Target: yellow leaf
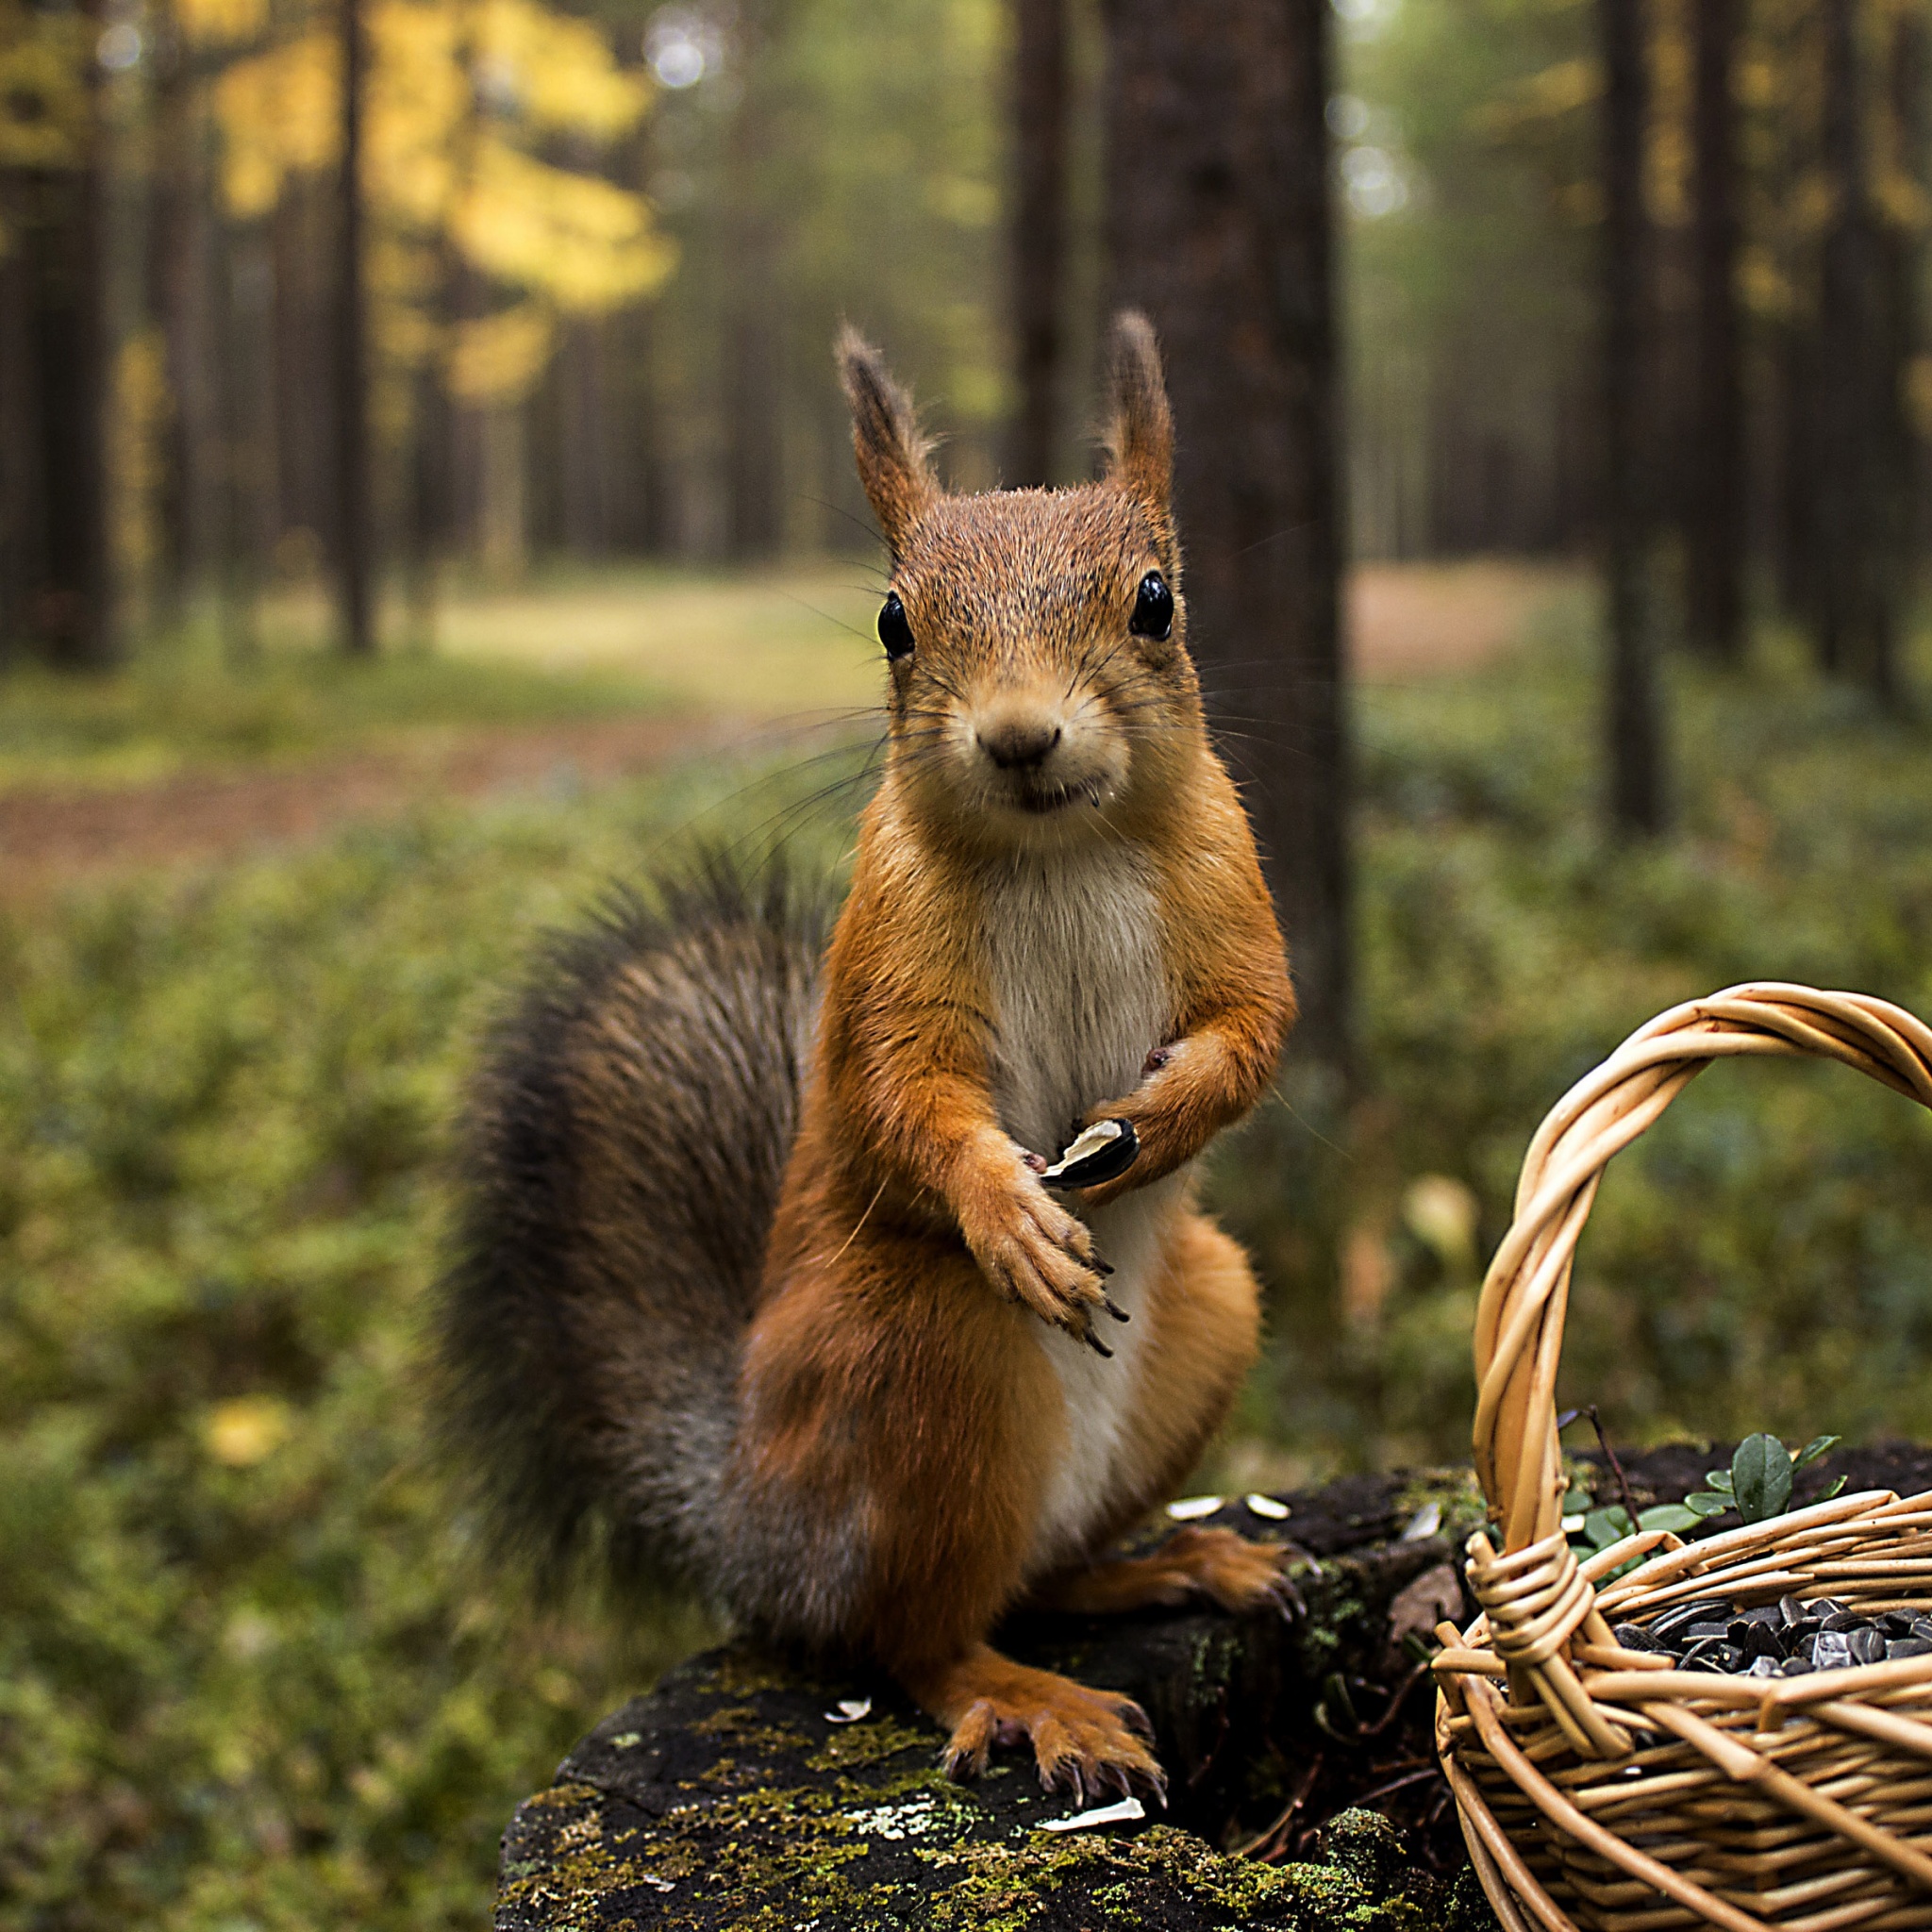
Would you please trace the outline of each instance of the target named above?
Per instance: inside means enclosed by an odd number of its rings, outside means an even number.
[[[266,0],[174,0],[175,18],[184,37],[192,43],[206,46],[242,42],[255,39],[267,25],[268,11]]]
[[[202,1433],[205,1445],[215,1459],[232,1468],[247,1468],[260,1463],[284,1443],[293,1431],[294,1418],[290,1405],[279,1397],[264,1394],[231,1399],[213,1407],[205,1418]]]
[[[544,368],[554,345],[554,322],[548,312],[532,301],[487,317],[462,322],[454,331],[447,379],[450,392],[461,401],[475,404],[515,401],[528,392]]]

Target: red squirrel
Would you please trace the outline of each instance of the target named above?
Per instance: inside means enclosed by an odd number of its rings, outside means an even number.
[[[1209,741],[1191,660],[1171,490],[1173,426],[1153,330],[1129,313],[1113,329],[1104,475],[1086,487],[949,495],[937,481],[909,400],[856,334],[839,343],[859,474],[892,558],[879,630],[888,661],[888,754],[827,946],[815,909],[774,876],[746,884],[714,868],[555,946],[494,1042],[477,1090],[458,1249],[439,1306],[446,1424],[502,1533],[560,1561],[590,1538],[620,1575],[679,1575],[755,1634],[881,1665],[948,1731],[947,1769],[970,1776],[998,1745],[1028,1741],[1049,1790],[1163,1789],[1143,1714],[1126,1698],[1008,1660],[988,1641],[1002,1615],[1024,1603],[1097,1612],[1205,1597],[1237,1611],[1284,1599],[1283,1547],[1188,1528],[1141,1557],[1106,1554],[1184,1478],[1220,1425],[1258,1347],[1258,1291],[1245,1256],[1193,1206],[1191,1169],[1205,1146],[1263,1094],[1295,1010],[1284,948],[1241,802]],[[1108,1122],[1111,1145],[1062,1173],[1048,1166],[1083,1130]]]

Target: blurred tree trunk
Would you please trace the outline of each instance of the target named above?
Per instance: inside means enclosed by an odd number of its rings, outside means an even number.
[[[724,187],[730,243],[725,262],[724,361],[725,458],[725,543],[729,556],[744,561],[774,556],[782,535],[779,341],[777,235],[766,205],[774,110],[765,68],[770,55],[769,8],[760,5],[742,8],[738,55],[741,88],[727,137]]]
[[[1186,550],[1191,641],[1223,747],[1241,781],[1291,946],[1303,1016],[1296,1039],[1305,1053],[1345,1073],[1350,1046],[1349,765],[1339,595],[1341,508],[1337,463],[1337,368],[1327,130],[1329,0],[1108,0],[1108,232],[1118,301],[1144,308],[1162,337],[1177,423],[1177,502]]]
[[[170,406],[161,435],[158,517],[158,614],[163,623],[178,622],[189,591],[208,576],[216,553],[218,435],[213,390],[217,365],[211,351],[208,183],[204,163],[200,82],[190,49],[171,10],[157,12],[154,54],[152,213],[149,234],[149,301],[162,336]]]
[[[1645,496],[1647,404],[1642,321],[1649,253],[1642,181],[1646,86],[1641,0],[1595,0],[1605,79],[1601,135],[1605,215],[1603,234],[1603,517],[1608,648],[1607,709],[1609,821],[1620,836],[1655,833],[1664,823],[1657,675],[1646,594],[1648,517]]]
[[[220,425],[221,583],[225,648],[230,662],[245,662],[258,656],[259,599],[270,572],[281,517],[282,487],[278,319],[287,305],[277,278],[278,216],[274,225],[213,223],[211,239],[217,303],[214,324],[219,376],[216,407]]]
[[[1776,230],[1775,268],[1790,296],[1771,325],[1771,442],[1775,473],[1769,494],[1767,524],[1775,593],[1782,611],[1807,629],[1814,620],[1812,509],[1817,472],[1811,454],[1815,409],[1812,376],[1815,355],[1815,252],[1795,223],[1786,221]],[[1815,167],[1815,120],[1806,80],[1814,74],[1817,21],[1809,11],[1786,19],[1781,32],[1761,27],[1768,68],[1781,94],[1782,110],[1775,118],[1761,191],[1765,203],[1774,210],[1796,208],[1808,172]]]
[[[1697,289],[1696,442],[1687,551],[1687,617],[1690,641],[1701,653],[1721,663],[1737,663],[1744,648],[1745,486],[1744,409],[1737,278],[1740,235],[1735,69],[1741,17],[1741,0],[1697,0],[1695,14],[1695,246]]]
[[[1069,73],[1067,0],[1015,0],[1015,57],[1012,88],[1016,164],[1012,241],[1012,294],[1019,409],[1013,428],[1007,482],[1013,487],[1049,485],[1054,479],[1063,353],[1062,306],[1065,290]]]
[[[1823,248],[1819,335],[1818,495],[1816,524],[1816,648],[1821,669],[1861,679],[1883,701],[1895,696],[1895,611],[1890,608],[1882,559],[1885,509],[1880,489],[1888,390],[1896,378],[1885,358],[1876,225],[1867,174],[1867,107],[1857,0],[1824,0],[1824,158],[1833,195],[1833,214]]]
[[[1883,425],[1882,484],[1885,596],[1895,636],[1915,607],[1923,536],[1924,492],[1923,462],[1910,389],[1924,337],[1924,226],[1920,213],[1927,198],[1927,88],[1932,82],[1927,17],[1919,6],[1901,8],[1892,22],[1887,78],[1891,162],[1900,185],[1910,190],[1910,203],[1902,210],[1895,205],[1906,197],[1893,194],[1882,239],[1882,293],[1884,343],[1880,400]],[[1893,687],[1885,694],[1895,701],[1903,699],[1895,646],[1887,668]]]
[[[363,127],[368,54],[362,0],[341,0],[341,127],[334,362],[336,456],[334,481],[340,642],[348,654],[364,657],[374,652],[368,427],[368,391],[363,172]]]
[[[85,8],[85,146],[77,167],[25,171],[17,178],[19,226],[9,237],[20,258],[9,280],[21,311],[12,329],[25,364],[11,401],[25,446],[17,481],[22,517],[17,602],[23,630],[46,661],[75,672],[105,669],[119,656],[109,534],[108,442],[112,370],[106,257],[109,132],[104,111],[104,75],[93,52],[106,17],[98,1]]]

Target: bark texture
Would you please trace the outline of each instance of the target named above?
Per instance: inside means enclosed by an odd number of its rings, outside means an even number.
[[[1301,1052],[1345,1070],[1350,1040],[1349,757],[1338,583],[1342,546],[1337,454],[1337,374],[1330,166],[1326,125],[1331,11],[1326,0],[1108,0],[1107,225],[1118,303],[1142,308],[1160,334],[1178,428],[1175,491],[1186,541],[1190,634],[1224,752],[1241,782],[1289,940],[1303,1016],[1294,1040]]]
[[[1214,1612],[1031,1621],[1004,1634],[1015,1655],[1136,1695],[1152,1717],[1174,1788],[1169,1814],[1061,1834],[1041,1827],[1081,1807],[1042,1793],[1021,1753],[1001,1753],[985,1779],[954,1786],[937,1769],[941,1734],[884,1684],[777,1664],[737,1646],[697,1657],[602,1724],[563,1762],[555,1784],[521,1807],[504,1840],[499,1932],[815,1925],[819,1932],[912,1924],[941,1932],[1118,1932],[1241,1925],[1331,1932],[1491,1932],[1495,1923],[1466,1868],[1438,1875],[1385,1818],[1357,1808],[1331,1817],[1298,1862],[1272,1864],[1218,1851],[1215,1840],[1261,1782],[1263,1818],[1280,1807],[1271,1740],[1295,1738],[1296,1764],[1322,1762],[1324,1740],[1313,1713],[1336,1677],[1386,1668],[1392,1604],[1420,1579],[1447,1576],[1448,1538],[1398,1539],[1416,1495],[1411,1479],[1359,1477],[1297,1499],[1290,1524],[1330,1552],[1299,1576],[1308,1614],[1291,1627],[1273,1615],[1244,1623]],[[1234,1503],[1217,1520],[1254,1535],[1277,1527]],[[1474,1521],[1472,1491],[1448,1478],[1447,1516]],[[832,1722],[841,1701],[872,1698],[858,1723]]]

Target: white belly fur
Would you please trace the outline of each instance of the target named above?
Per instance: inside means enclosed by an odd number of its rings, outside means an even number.
[[[986,935],[996,1031],[994,1091],[1003,1124],[1022,1145],[1054,1158],[1091,1107],[1134,1090],[1149,1050],[1167,1041],[1173,1021],[1152,891],[1132,851],[1121,848],[1018,867],[989,898]],[[1116,1472],[1133,1427],[1145,1372],[1146,1319],[1121,1324],[1103,1315],[1096,1325],[1115,1356],[1106,1360],[1083,1343],[1041,1323],[1037,1341],[1056,1372],[1066,1411],[1065,1451],[1047,1477],[1027,1573],[1041,1575],[1082,1557],[1112,1500]],[[1096,1247],[1114,1269],[1108,1292],[1132,1316],[1140,1313],[1187,1185],[1185,1171],[1122,1198],[1091,1218]]]

